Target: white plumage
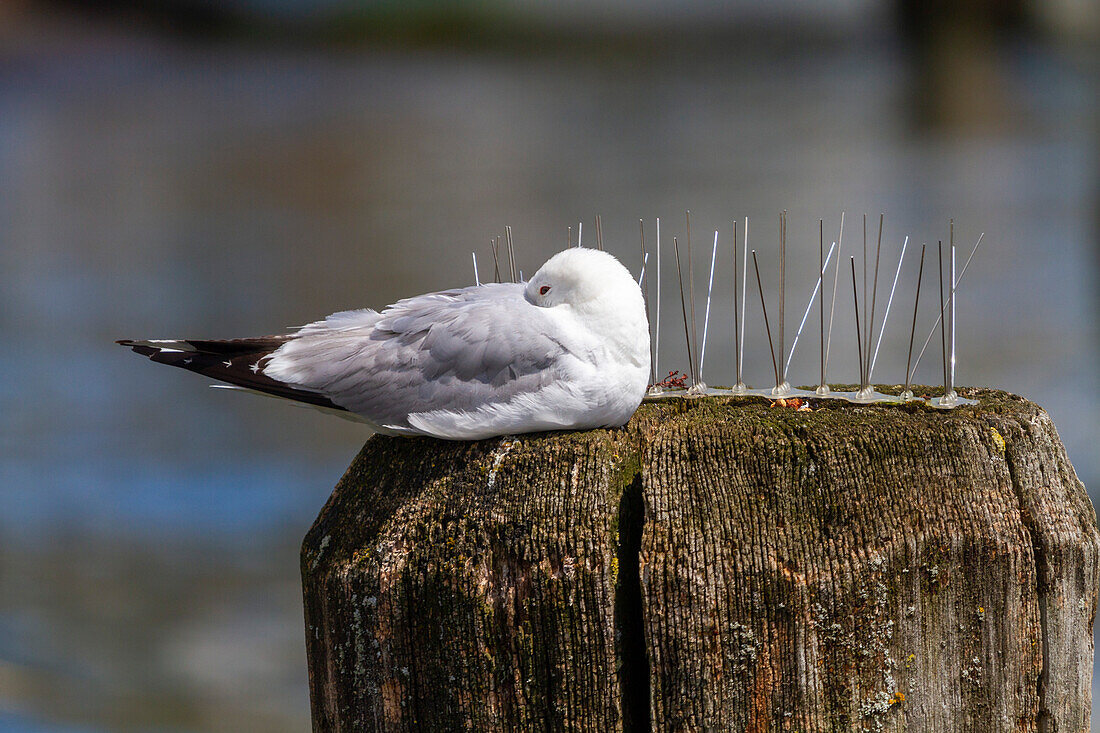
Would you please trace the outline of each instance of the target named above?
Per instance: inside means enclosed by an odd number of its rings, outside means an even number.
[[[283,337],[229,341],[120,341],[158,361],[181,366],[246,388],[352,413],[380,432],[465,440],[536,431],[619,426],[627,421],[643,398],[649,374],[649,332],[642,293],[628,271],[611,254],[575,247],[559,253],[546,262],[527,283],[490,284],[428,294],[399,301],[381,311],[365,310],[339,312]]]

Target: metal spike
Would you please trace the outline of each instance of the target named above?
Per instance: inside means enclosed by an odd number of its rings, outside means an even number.
[[[739,346],[737,360],[738,386],[744,388],[743,375],[743,360],[745,341],[745,326],[747,307],[747,266],[749,239],[749,220],[746,216],[745,223],[744,241],[742,250],[742,272],[741,295],[740,330]]]
[[[699,380],[697,367],[698,363],[698,349],[695,307],[694,273],[690,223],[690,211],[685,212],[687,227],[687,254],[689,278],[689,290],[691,321],[691,356],[694,364],[692,374],[693,387]]]
[[[785,350],[785,269],[786,255],[786,225],[787,213],[785,209],[781,214],[780,225],[779,262],[779,292],[778,315],[778,354],[780,361],[779,381],[778,385],[781,389],[786,383],[786,364],[782,361]]]
[[[568,225],[567,230],[567,248],[573,248],[572,235],[572,227]]]
[[[578,248],[582,247],[583,231],[583,222],[578,222],[578,235],[577,246]]]
[[[732,226],[733,250],[733,329],[735,340],[735,366],[736,376],[735,391],[743,389],[744,385],[742,378],[740,357],[741,347],[738,325],[739,319],[739,310],[738,297],[739,293],[738,282],[738,253],[737,230],[737,221],[734,220]]]
[[[912,399],[913,395],[911,388],[911,377],[912,373],[910,368],[918,309],[926,246],[922,244],[920,263],[918,274],[913,316],[911,330],[911,334],[907,358],[906,375],[904,389],[901,395],[902,400]]]
[[[866,362],[864,372],[867,379],[867,383],[864,388],[869,387],[871,371],[870,366],[871,358],[870,341],[873,331],[876,310],[877,292],[877,283],[881,252],[881,247],[884,219],[884,213],[880,213],[880,222],[876,247],[876,255],[871,296],[871,305],[870,314],[866,329],[868,336],[864,349],[864,354]]]
[[[647,321],[650,325],[650,331],[652,335],[652,324],[650,317],[649,281],[645,279],[646,270],[648,259],[648,253],[645,248],[644,229],[644,223],[642,219],[639,219],[640,245],[640,249],[642,257],[641,273],[639,277],[639,285],[642,289]],[[655,356],[651,338],[651,366],[650,385],[656,384]],[[642,284],[644,280],[644,287]]]
[[[761,304],[768,338],[770,351],[773,363],[773,367],[776,389],[780,388],[779,374],[779,370],[767,315],[765,298],[763,293],[762,284],[759,272],[758,263],[755,250],[752,253],[760,297]]]
[[[823,280],[825,269],[823,254],[823,219],[819,219],[819,299],[820,361],[820,382],[816,392],[821,395],[827,394],[829,389],[825,382],[825,345],[824,322],[824,291]]]
[[[861,330],[859,314],[859,302],[854,261],[854,257],[850,257],[851,267],[853,291],[856,329],[857,354],[860,367],[860,383],[863,384],[863,378],[862,367],[863,367]]]
[[[654,372],[655,376],[661,374],[657,367],[659,357],[660,327],[661,319],[660,315],[661,303],[661,252],[660,229],[660,220],[658,216],[656,219],[656,296],[655,319],[654,329],[655,333],[655,338],[653,352],[653,358]]]
[[[946,386],[945,393],[942,403],[953,404],[957,401],[957,396],[954,388],[955,382],[956,347],[956,303],[955,299],[956,281],[956,250],[953,238],[953,218],[950,222],[950,303],[951,316],[950,321],[950,350],[949,379]]]
[[[913,368],[914,372],[919,364],[922,356],[934,335],[936,329],[940,324],[945,315],[946,303],[941,308],[940,312],[914,363]],[[956,287],[962,280],[973,257],[978,249],[984,238],[984,232],[979,237],[971,252],[958,275],[956,282]]]
[[[604,248],[602,234],[602,225],[601,218],[598,213],[595,217],[596,232],[597,240],[597,249],[600,251],[604,251]]]
[[[829,327],[826,342],[825,371],[827,371],[831,350],[831,337],[833,329],[837,291],[839,276],[843,238],[843,232],[845,213],[842,211],[837,245],[837,264],[834,277],[834,285],[830,307],[830,312]]]
[[[866,214],[862,214],[863,245],[863,254],[862,258],[863,276],[863,302],[864,306],[863,317],[863,323],[866,324],[866,312],[868,300],[867,258]],[[861,346],[865,339],[862,331],[860,337]],[[862,375],[862,363],[859,369]],[[861,377],[861,389],[862,387],[862,376]]]
[[[905,248],[909,246],[909,237],[907,233],[905,239],[901,244],[901,255],[898,259],[898,270],[894,270],[894,281],[890,288],[890,296],[887,300],[887,309],[886,313],[882,314],[882,326],[879,327],[879,337],[875,344],[875,354],[871,359],[871,369],[867,373],[867,380],[871,381],[875,372],[875,365],[879,359],[879,349],[882,345],[882,335],[887,329],[887,321],[890,317],[890,308],[893,304],[893,295],[898,286],[898,276],[901,275],[901,264],[905,259]]]
[[[512,235],[512,230],[510,226],[506,226],[507,248],[509,260],[510,273],[513,283],[517,282],[517,273],[515,261],[515,256]]]
[[[499,283],[501,282],[500,278],[499,257],[499,238],[489,239],[492,250],[494,263],[494,282]]]
[[[940,322],[941,342],[941,349],[943,368],[944,396],[946,396],[948,379],[947,364],[946,331],[946,323],[942,318]],[[938,244],[939,265],[938,269],[939,279],[939,292],[941,311],[942,312],[945,306],[943,287],[943,262],[942,239]]]
[[[819,277],[816,281],[802,318],[793,341],[791,350],[787,356],[783,374],[785,375],[788,371],[802,331],[808,318],[814,299],[817,298],[819,291],[823,289],[822,285],[824,270],[831,259],[835,246],[835,242],[831,247],[827,256],[825,256],[820,272]],[[822,351],[822,364],[824,361],[824,351]],[[822,316],[822,328],[823,326],[823,314]]]
[[[683,277],[679,250],[678,245],[678,238],[674,237],[674,249],[676,258],[677,272],[679,282],[686,343],[689,363],[689,371],[693,385],[695,381],[695,373],[692,355],[692,342],[688,322],[686,301],[684,292]]]
[[[476,252],[472,252],[473,267],[475,278],[475,285],[480,287],[481,283],[479,278],[477,262]]]
[[[719,232],[715,230],[713,247],[712,248],[712,257],[709,276],[707,297],[704,320],[704,325],[702,341],[702,346],[699,363],[699,381],[705,385],[703,369],[704,365],[708,331],[711,300],[713,285],[716,256],[718,245],[718,238]]]

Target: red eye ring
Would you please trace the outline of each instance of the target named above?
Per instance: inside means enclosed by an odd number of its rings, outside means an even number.
[[[540,286],[539,293],[541,295],[545,295],[550,291],[551,287],[549,285],[545,285],[541,287]]]

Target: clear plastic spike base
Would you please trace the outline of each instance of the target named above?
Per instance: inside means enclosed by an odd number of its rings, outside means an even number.
[[[741,384],[733,388],[713,387],[700,383],[688,388],[650,388],[645,401],[657,401],[677,398],[711,396],[761,396],[772,400],[779,399],[805,398],[827,400],[841,400],[857,404],[901,404],[918,402],[932,408],[948,410],[963,406],[977,404],[977,400],[961,397],[954,389],[942,397],[916,396],[912,390],[903,391],[898,394],[890,394],[878,391],[870,385],[847,390],[826,385],[824,391],[820,386],[813,389],[796,388],[785,382],[781,385],[765,388],[751,388]]]

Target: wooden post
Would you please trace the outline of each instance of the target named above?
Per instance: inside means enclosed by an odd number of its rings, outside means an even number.
[[[818,400],[805,412],[757,398],[706,398],[645,404],[624,429],[503,438],[470,443],[372,437],[344,476],[306,538],[301,554],[314,730],[730,730],[1087,731],[1100,552],[1095,513],[1046,412],[1028,401],[997,391],[964,391],[981,404],[944,413],[920,406],[862,406]]]

